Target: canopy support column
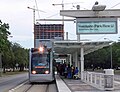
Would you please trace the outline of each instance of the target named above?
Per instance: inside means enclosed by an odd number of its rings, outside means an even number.
[[[81,55],[80,53],[81,57],[80,59],[81,63],[81,80],[83,80],[83,76],[84,66],[84,49],[85,48],[81,47]]]

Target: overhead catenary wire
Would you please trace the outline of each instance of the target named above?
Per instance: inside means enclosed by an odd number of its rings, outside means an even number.
[[[39,9],[38,8],[37,1],[35,0],[35,2],[37,10]],[[40,15],[38,10],[38,17],[40,18]]]
[[[59,14],[60,13],[56,13],[56,14],[51,15],[45,18],[50,18],[55,16]]]
[[[112,8],[113,8],[120,4],[120,2],[111,7]]]

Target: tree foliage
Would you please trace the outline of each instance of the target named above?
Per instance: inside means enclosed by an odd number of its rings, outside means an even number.
[[[93,70],[96,68],[100,68],[104,69],[107,68],[111,68],[111,59],[110,46],[105,47],[103,48],[93,52],[86,55],[85,56],[85,66],[86,70],[88,68],[93,68]],[[115,42],[112,46],[112,64],[113,68],[117,68],[119,66],[120,68],[120,42],[116,43]]]
[[[2,22],[0,19],[0,53],[9,49],[8,48],[9,43],[8,39],[7,39],[10,34],[9,30],[8,32],[9,26],[9,24],[3,23]]]
[[[13,68],[13,72],[16,67],[20,69],[21,71],[24,70],[24,67],[28,66],[28,49],[23,48],[19,45],[21,44],[15,43],[13,43],[8,40],[8,37],[10,34],[9,30],[8,32],[9,28],[9,24],[3,23],[2,22],[1,20],[0,23],[0,54],[2,54],[2,66],[5,73],[5,69],[8,68]],[[17,63],[19,66],[16,66]]]

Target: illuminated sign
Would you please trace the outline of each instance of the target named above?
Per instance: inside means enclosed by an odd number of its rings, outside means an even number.
[[[107,21],[105,18],[95,18],[93,19],[89,18],[92,20],[84,20],[86,21],[83,20],[79,21],[81,20],[77,21],[77,29],[76,27],[77,31],[77,34],[116,34],[117,32],[117,20],[116,20],[112,18],[112,21],[110,17],[109,21],[107,17]]]

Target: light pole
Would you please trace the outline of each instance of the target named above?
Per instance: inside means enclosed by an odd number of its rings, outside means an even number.
[[[35,18],[35,11],[38,11],[46,13],[47,12],[45,12],[41,10],[35,9],[35,5],[34,8],[28,7],[26,8],[34,10],[33,11],[33,26],[34,38],[34,47],[36,47],[35,40],[35,27],[34,29],[35,25],[35,21],[36,23]]]
[[[62,10],[64,10],[64,5],[63,0],[62,1],[62,3],[60,4],[52,4],[53,6],[57,5],[61,5],[62,6]],[[62,23],[64,26],[64,16],[62,16]]]
[[[112,42],[110,44],[109,42],[110,52],[110,62],[111,60],[110,66],[111,70],[113,68],[112,63],[113,63],[112,58],[112,45],[114,42],[109,39],[108,38],[104,38],[105,40],[107,39]]]
[[[112,68],[112,43],[110,43],[110,49],[111,61],[111,70]]]

